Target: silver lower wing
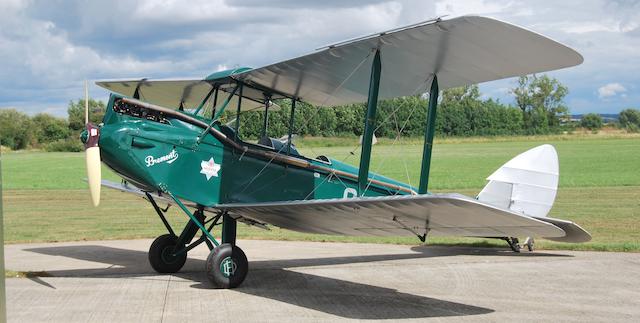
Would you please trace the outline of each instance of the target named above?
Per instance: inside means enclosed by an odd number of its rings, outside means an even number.
[[[555,225],[492,206],[459,194],[435,194],[431,195],[413,195],[301,201],[246,204],[224,204],[217,207],[229,212],[252,218],[284,228],[302,232],[341,235],[364,236],[402,236],[427,233],[431,235],[493,237],[507,237],[528,236],[560,238],[565,236],[565,231]]]
[[[340,235],[363,236],[407,236],[428,233],[429,235],[483,237],[542,237],[565,242],[581,242],[590,237],[588,233],[572,222],[548,218],[534,218],[496,207],[459,194],[433,194],[431,195],[416,195],[317,200],[253,203],[222,204],[207,208],[208,211],[227,211],[236,218],[261,223],[268,223],[282,228],[301,232]],[[104,186],[144,196],[144,192],[130,185],[103,181]],[[156,198],[172,203],[160,194],[151,194]]]

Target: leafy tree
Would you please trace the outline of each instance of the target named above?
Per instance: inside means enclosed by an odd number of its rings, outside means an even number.
[[[562,98],[566,93],[566,88],[544,76],[534,84],[531,96],[521,96],[521,101],[527,98],[531,103],[524,109],[507,105],[493,99],[483,100],[477,85],[443,90],[438,108],[436,123],[436,134],[447,136],[473,136],[514,135],[526,133],[537,134],[546,133],[555,125],[560,124],[557,120],[559,111],[563,111]],[[357,136],[362,134],[366,107],[365,103],[353,104],[329,108],[325,107],[320,108],[304,103],[297,103],[294,119],[294,134],[306,136],[327,136],[344,135]],[[375,133],[377,137],[416,136],[423,136],[425,131],[428,102],[425,96],[410,96],[379,101]],[[287,99],[275,101],[282,108],[278,111],[270,111],[268,133],[269,137],[280,137],[288,134],[291,106],[291,101]],[[241,116],[240,137],[245,140],[257,140],[262,134],[264,112],[263,108],[248,112],[243,112]],[[221,121],[225,123],[235,119],[235,111],[226,111]],[[538,95],[545,92],[552,92],[552,99]],[[525,118],[529,125],[537,125],[525,127]],[[552,107],[551,113],[544,107]],[[550,90],[552,84],[555,90]],[[549,118],[555,118],[551,123]]]
[[[29,146],[35,143],[36,139],[34,132],[34,126],[29,116],[14,109],[4,109],[0,111],[0,145],[7,146],[14,150],[27,148]]]
[[[580,125],[585,128],[594,131],[601,129],[603,125],[603,121],[602,117],[598,114],[592,113],[590,113],[583,116],[580,122]]]
[[[568,88],[557,80],[546,75],[538,76],[534,74],[529,76],[521,76],[518,80],[516,87],[510,91],[515,95],[516,103],[522,112],[526,131],[530,133],[542,133],[546,132],[551,128],[556,128],[559,126],[561,117],[568,114],[568,108],[564,103],[564,99],[568,93]]]
[[[478,85],[473,85],[469,86],[453,88],[442,91],[441,98],[442,96],[441,104],[461,103],[468,105],[472,105],[480,101],[480,94]]]
[[[365,106],[362,104],[356,104],[352,105],[335,107],[333,108],[336,118],[336,126],[335,133],[338,135],[361,135],[363,131],[363,126],[365,110]]]
[[[446,136],[469,136],[473,134],[476,127],[474,122],[477,118],[476,111],[472,111],[478,108],[482,103],[479,98],[480,94],[477,85],[448,89],[443,91],[441,96],[442,98],[438,108],[438,117],[441,121],[436,120],[436,131]]]
[[[35,115],[32,119],[34,126],[35,135],[39,144],[42,144],[51,142],[69,137],[70,131],[68,124],[66,120],[61,118],[57,118],[48,114],[43,113]]]
[[[69,128],[74,132],[78,132],[85,128],[85,100],[80,98],[77,102],[70,101],[68,107],[68,112]],[[101,122],[104,116],[106,108],[105,107],[105,103],[102,101],[97,101],[90,98],[89,101],[89,118],[91,123],[97,124]]]
[[[424,99],[419,96],[409,96],[380,101],[378,105],[378,109],[376,119],[377,136],[383,136],[393,138],[400,136],[418,136],[423,134],[425,129],[427,112],[428,100]],[[362,108],[357,111],[358,115],[357,122],[354,126],[358,130],[357,134],[360,135],[363,130],[364,119],[366,112],[366,107],[362,104]]]
[[[634,109],[626,109],[621,111],[619,115],[619,122],[620,126],[629,130],[633,132],[637,132],[640,128],[640,110]]]

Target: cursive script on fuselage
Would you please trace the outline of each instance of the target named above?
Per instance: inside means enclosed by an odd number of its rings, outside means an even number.
[[[162,163],[165,162],[169,164],[170,164],[176,160],[179,156],[176,150],[172,150],[169,154],[159,157],[155,158],[152,156],[148,156],[145,158],[145,162],[148,168],[156,164]]]

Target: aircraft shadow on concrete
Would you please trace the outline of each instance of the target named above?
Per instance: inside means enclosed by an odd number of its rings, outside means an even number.
[[[347,318],[360,319],[392,319],[475,315],[491,313],[492,309],[399,292],[393,289],[358,283],[287,270],[287,268],[334,265],[461,255],[502,255],[512,257],[562,257],[567,255],[537,253],[525,254],[518,254],[498,249],[481,248],[435,247],[412,247],[413,253],[300,259],[257,261],[250,262],[250,272],[245,282],[235,291],[279,301]],[[109,264],[107,268],[56,270],[50,270],[46,273],[55,277],[77,277],[100,278],[119,276],[126,277],[143,277],[157,275],[148,264],[146,252],[95,245],[87,246],[61,246],[25,249],[35,253],[67,257],[76,259]],[[194,288],[212,288],[203,274],[204,260],[189,258],[181,271],[174,275],[195,282]]]

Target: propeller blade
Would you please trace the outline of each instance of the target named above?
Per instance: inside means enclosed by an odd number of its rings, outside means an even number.
[[[88,99],[89,99],[88,92],[88,83],[85,79],[84,90],[85,88],[85,125],[89,123],[89,119],[88,112],[89,108]]]
[[[88,181],[90,192],[91,197],[94,207],[98,206],[100,202],[101,180],[101,169],[100,150],[98,146],[86,148],[86,162]]]
[[[87,81],[85,81],[85,123],[87,134],[87,138],[85,145],[86,164],[88,181],[92,202],[95,208],[98,206],[100,201],[101,179],[101,166],[100,149],[98,145],[99,139],[99,128],[89,122],[88,85]]]

